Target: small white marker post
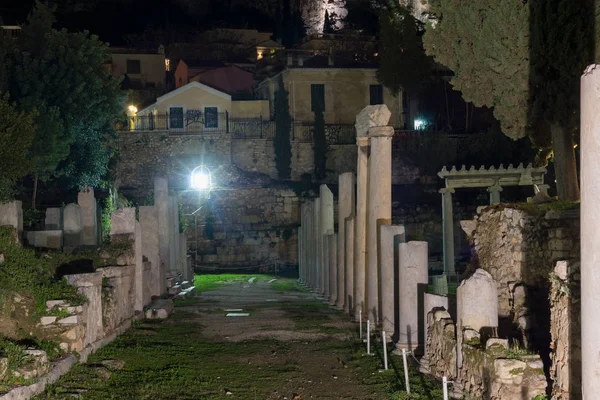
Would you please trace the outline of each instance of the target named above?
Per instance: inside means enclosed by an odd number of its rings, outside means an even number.
[[[407,395],[410,395],[410,387],[408,369],[406,351],[405,349],[402,349],[402,353],[404,370],[405,379],[406,391]]]
[[[361,340],[363,335],[362,332],[362,310],[360,310],[359,313],[359,328],[360,334],[359,332],[359,337]]]
[[[384,362],[384,370],[388,370],[388,361],[387,350],[386,335],[385,331],[382,331],[383,348]]]
[[[445,376],[443,376],[443,398],[444,400],[448,400],[448,384],[447,377]]]
[[[366,341],[367,339],[367,355],[370,355],[370,320],[367,320],[367,336]]]

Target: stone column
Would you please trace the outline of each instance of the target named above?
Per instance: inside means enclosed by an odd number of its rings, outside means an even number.
[[[337,303],[337,275],[338,271],[337,258],[338,254],[337,249],[337,242],[338,234],[333,233],[328,236],[328,241],[329,263],[329,292],[330,296],[329,299],[329,303],[332,307]]]
[[[19,200],[15,200],[5,203],[0,203],[0,226],[11,226],[17,230],[19,241],[23,231],[23,219],[22,202]]]
[[[73,202],[65,206],[63,215],[64,237],[63,241],[65,247],[74,248],[83,245],[83,213],[81,207]]]
[[[168,183],[166,179],[162,178],[156,178],[154,181],[154,204],[157,209],[158,217],[159,250],[161,276],[165,276],[166,280],[166,274],[170,269],[170,236],[169,211],[168,188]],[[164,294],[166,282],[161,284],[162,292]]]
[[[325,248],[325,235],[334,233],[334,207],[333,194],[327,185],[320,185],[320,230],[321,249]],[[328,262],[323,253],[320,258],[321,272],[321,292],[328,300],[329,296],[329,277]]]
[[[398,348],[404,348],[412,351],[416,349],[420,349],[424,342],[424,324],[422,311],[423,307],[422,301],[428,282],[428,246],[427,242],[415,241],[399,244],[399,335],[397,345]]]
[[[380,308],[380,279],[381,257],[379,249],[379,226],[391,223],[391,174],[392,170],[391,159],[391,144],[394,131],[392,127],[376,127],[368,129],[371,140],[371,154],[369,160],[369,182],[367,228],[367,302],[370,319],[379,325],[381,319]]]
[[[398,225],[382,225],[380,228],[381,276],[381,309],[382,329],[387,333],[389,338],[396,335],[397,331],[395,311],[395,301],[397,290],[398,278],[399,278],[397,269],[399,257],[398,252],[399,244],[405,241],[405,230],[404,226]]]
[[[45,230],[61,230],[61,232],[63,228],[62,219],[62,209],[57,207],[55,208],[46,208],[45,226]]]
[[[82,208],[83,230],[83,244],[85,245],[94,246],[99,244],[98,231],[97,208],[97,203],[94,194],[94,188],[88,187],[78,193],[78,205]]]
[[[321,278],[321,272],[320,274],[321,266],[321,262],[322,246],[321,235],[322,237],[320,222],[320,198],[316,198],[314,202],[313,227],[314,234],[313,243],[315,250],[313,257],[314,266],[312,270],[313,277],[312,280],[312,288],[314,292],[320,292]]]
[[[354,228],[355,230],[354,239],[354,305],[355,321],[358,321],[361,309],[366,318],[367,313],[365,293],[366,295],[366,260],[367,256],[366,237],[367,206],[368,190],[368,160],[370,149],[370,139],[367,137],[357,137],[358,154],[357,161],[357,183],[356,216],[354,222]]]
[[[150,296],[160,296],[165,290],[166,277],[163,270],[160,267],[159,246],[158,223],[158,211],[156,206],[139,206],[139,217],[142,234],[142,254],[151,262],[151,291]]]
[[[490,195],[490,205],[500,203],[500,194],[503,190],[501,186],[496,184],[497,185],[492,186],[488,188],[488,191]]]
[[[354,281],[354,232],[355,234],[354,225],[355,218],[351,216],[345,219],[345,266],[346,274],[345,289],[346,299],[344,309],[347,314],[354,314],[355,299],[354,288],[355,290]]]
[[[439,191],[442,195],[442,207],[443,243],[444,273],[448,276],[454,276],[455,274],[454,237],[453,212],[452,197],[452,193],[454,193],[454,189],[448,188],[444,188]]]
[[[169,229],[171,246],[170,251],[170,271],[173,276],[178,275],[184,275],[180,263],[180,255],[179,232],[179,226],[178,205],[176,197],[169,196],[169,213],[170,231]]]
[[[304,265],[303,258],[303,226],[301,225],[297,229],[298,243],[297,251],[298,255],[298,282],[302,284],[303,282],[303,263]],[[304,214],[304,207],[303,205],[301,214]],[[304,220],[303,215],[301,217],[301,223]]]
[[[597,89],[600,85],[600,70],[597,65],[591,65],[586,70],[581,79],[581,226],[581,338],[582,364],[582,393],[585,400],[597,397],[600,391],[600,320],[598,313],[600,306],[600,249],[598,245],[600,241],[600,204],[598,200],[600,196],[600,142],[597,135],[600,130],[600,94]]]
[[[346,295],[346,279],[345,246],[345,222],[346,218],[354,214],[355,194],[355,181],[353,172],[348,172],[339,175],[338,200],[338,218],[337,271],[337,294],[336,307],[343,309],[347,300]]]

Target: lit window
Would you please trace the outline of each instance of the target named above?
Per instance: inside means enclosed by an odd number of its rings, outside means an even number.
[[[165,59],[165,69],[167,72],[170,71],[170,59]]]

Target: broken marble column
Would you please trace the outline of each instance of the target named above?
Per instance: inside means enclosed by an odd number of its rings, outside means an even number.
[[[338,234],[334,233],[328,235],[329,266],[329,291],[330,295],[329,299],[329,304],[332,306],[336,305],[337,299],[338,290],[337,286],[338,282],[337,279],[338,269],[337,258],[338,254],[337,249],[337,240]]]
[[[396,322],[395,310],[396,286],[398,283],[398,272],[397,268],[399,261],[399,244],[405,241],[405,228],[401,225],[381,225],[380,230],[381,276],[381,311],[382,329],[387,333],[389,338],[396,335],[398,328]]]
[[[369,158],[369,181],[367,227],[367,304],[369,312],[369,318],[377,324],[381,321],[380,303],[380,281],[381,256],[378,250],[379,240],[379,226],[391,223],[391,176],[392,168],[391,151],[392,137],[394,133],[393,127],[370,127],[369,132],[371,147],[371,154]]]
[[[168,209],[170,227],[169,231],[170,251],[170,268],[169,270],[172,276],[181,276],[183,271],[181,270],[180,261],[179,230],[179,215],[177,199],[173,196],[169,196],[169,211]]]
[[[449,306],[448,297],[445,295],[441,295],[430,293],[424,293],[423,308],[423,324],[424,330],[423,335],[424,339],[423,346],[423,356],[420,361],[420,372],[430,374],[431,372],[429,366],[429,357],[427,353],[428,318],[428,314],[442,309],[445,310],[449,310]]]
[[[97,203],[94,194],[94,189],[91,187],[87,187],[78,193],[78,205],[82,208],[83,230],[83,245],[95,246],[99,244],[98,227],[99,222],[97,219]]]
[[[345,265],[346,273],[345,290],[346,298],[344,311],[353,316],[355,303],[354,298],[355,298],[354,289],[355,289],[354,282],[354,232],[355,234],[354,226],[355,216],[346,217],[345,224]]]
[[[156,206],[139,206],[139,217],[142,234],[142,254],[151,264],[150,276],[151,281],[149,285],[151,289],[150,296],[159,296],[165,292],[166,277],[164,269],[161,269],[159,253],[158,216],[158,211]]]
[[[320,239],[322,243],[321,248],[326,246],[325,241],[326,239],[324,235],[332,234],[334,231],[334,207],[333,194],[326,184],[320,185],[320,206],[319,210],[320,214]],[[321,271],[321,292],[326,299],[329,299],[330,290],[329,285],[329,272],[327,260],[322,253],[320,265],[322,266]]]
[[[320,198],[316,198],[314,202],[313,226],[315,234],[314,238],[313,243],[315,247],[315,252],[313,258],[314,262],[312,284],[312,288],[314,292],[319,293],[320,291],[320,277],[322,249],[321,233],[320,214]]]
[[[63,219],[62,214],[62,209],[57,207],[47,208],[45,216],[45,230],[63,230],[62,219]]]
[[[462,351],[462,344],[465,338],[469,340],[478,339],[481,343],[485,343],[486,339],[490,337],[494,337],[498,326],[498,298],[497,283],[488,272],[480,268],[468,279],[463,281],[457,289],[457,354],[458,374],[461,374],[463,356]],[[455,387],[455,392],[462,389],[459,387]]]
[[[19,239],[23,230],[23,221],[22,202],[19,200],[15,200],[13,201],[4,203],[0,203],[0,226],[13,226],[17,231]]]
[[[448,276],[453,276],[456,274],[455,269],[454,234],[452,194],[456,191],[451,188],[444,188],[439,191],[442,195],[442,214],[443,236],[443,247],[444,273]]]
[[[598,90],[600,86],[600,70],[597,65],[589,65],[581,78],[581,209],[580,213],[581,223],[581,313],[582,392],[585,400],[597,397],[600,391],[600,320],[597,313],[600,308],[600,251],[600,239],[600,175],[600,142],[597,135],[600,130],[600,94]]]
[[[368,136],[357,137],[357,177],[356,214],[354,222],[354,227],[355,231],[354,238],[354,311],[355,321],[359,321],[360,311],[362,311],[363,317],[367,318],[366,299],[366,261],[367,257],[366,236],[368,185],[368,161],[370,149],[370,140]]]
[[[83,245],[83,215],[81,207],[73,202],[65,206],[63,215],[64,237],[63,242],[65,247],[74,248]]]
[[[188,248],[187,237],[185,233],[179,233],[179,239],[180,249],[179,253],[181,269],[183,272],[183,279],[193,284],[194,277],[192,268],[188,268]]]
[[[345,289],[346,279],[345,246],[345,221],[347,217],[354,215],[355,201],[355,181],[353,172],[348,172],[339,175],[338,198],[338,228],[337,259],[337,281],[336,306],[341,309],[344,308],[346,300],[346,287]]]
[[[397,345],[398,348],[403,348],[412,351],[421,349],[424,342],[424,324],[422,310],[423,310],[422,299],[428,284],[428,246],[427,242],[417,241],[409,241],[411,242],[399,244],[399,335]]]
[[[161,266],[160,267],[162,271],[165,271],[165,275],[170,269],[170,239],[169,208],[168,183],[166,179],[162,178],[156,178],[154,181],[154,206],[157,208],[158,218],[159,250],[159,254]],[[161,289],[165,287],[166,283],[161,285]]]
[[[118,241],[130,243],[132,247],[131,251],[133,256],[127,260],[127,265],[135,265],[133,302],[135,311],[142,311],[143,307],[144,293],[144,289],[143,248],[141,226],[136,219],[136,209],[131,207],[129,208],[121,208],[111,213],[111,241],[114,243]]]

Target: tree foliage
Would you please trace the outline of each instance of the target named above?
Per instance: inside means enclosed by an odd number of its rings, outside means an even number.
[[[280,74],[278,84],[278,89],[275,94],[274,104],[275,110],[275,116],[276,128],[275,137],[273,142],[276,166],[279,178],[288,180],[291,176],[291,160],[292,156],[291,149],[290,134],[292,127],[292,119],[289,110],[289,94],[285,88],[282,76]]]
[[[13,196],[13,187],[16,182],[31,172],[33,168],[32,162],[27,155],[34,139],[36,130],[35,121],[37,115],[35,112],[29,113],[17,110],[16,104],[10,103],[8,94],[0,95],[0,134],[0,200],[6,200]]]
[[[423,49],[422,38],[423,24],[412,16],[409,9],[400,6],[393,1],[379,8],[380,42],[379,46],[380,68],[377,73],[378,80],[388,88],[395,96],[403,89],[411,93],[418,92],[424,88],[431,80],[432,69],[434,64],[432,57],[426,55]]]
[[[327,146],[324,115],[324,105],[319,105],[314,111],[315,121],[314,119],[313,140],[314,170],[315,178],[318,180],[325,178],[326,172]]]
[[[458,0],[431,0],[430,11],[436,18],[427,30],[424,39],[425,49],[439,62],[450,68],[455,74],[451,84],[477,106],[493,107],[495,117],[500,121],[503,133],[514,139],[528,136],[544,152],[552,146],[559,198],[576,201],[579,195],[575,154],[573,150],[573,138],[578,128],[579,78],[585,66],[592,62],[594,46],[594,6],[591,0],[520,0],[463,2]]]
[[[107,145],[113,122],[122,110],[122,97],[119,87],[119,80],[113,78],[104,70],[104,63],[108,59],[107,45],[99,41],[97,37],[86,32],[71,33],[53,28],[54,20],[52,11],[45,3],[37,2],[23,29],[17,44],[9,50],[10,66],[8,70],[8,90],[21,109],[27,111],[37,110],[37,130],[35,139],[29,153],[34,169],[33,174],[44,181],[62,174],[70,187],[77,188],[88,186],[97,186],[105,173],[110,153]]]
[[[324,34],[332,34],[336,32],[335,25],[336,23],[334,18],[329,14],[328,10],[326,10],[325,13],[323,31]]]

